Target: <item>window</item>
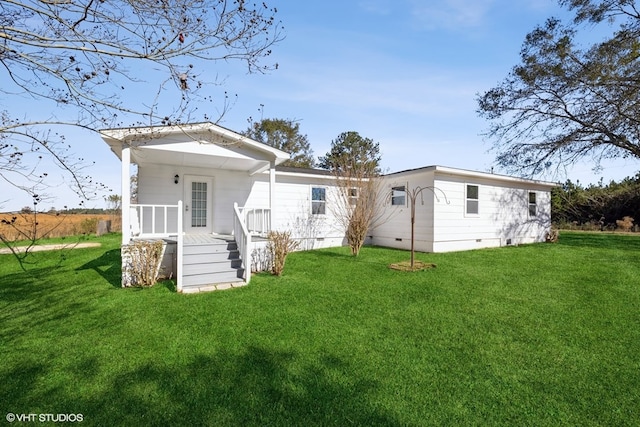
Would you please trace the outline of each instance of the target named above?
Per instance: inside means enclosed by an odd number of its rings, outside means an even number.
[[[466,185],[466,214],[471,215],[479,215],[479,187],[476,185]]]
[[[533,217],[537,216],[537,210],[536,193],[534,192],[529,192],[528,195],[529,217]]]
[[[311,213],[315,215],[324,215],[326,212],[326,188],[320,187],[312,187],[311,192],[312,199],[311,208]]]
[[[192,202],[191,213],[191,226],[195,228],[198,227],[207,227],[207,182],[192,182],[192,194],[191,198]]]
[[[349,203],[351,206],[355,206],[357,204],[358,194],[358,188],[350,188],[349,191]]]
[[[392,187],[391,202],[392,205],[397,206],[405,206],[406,204],[406,191],[405,186],[399,186],[397,187]]]

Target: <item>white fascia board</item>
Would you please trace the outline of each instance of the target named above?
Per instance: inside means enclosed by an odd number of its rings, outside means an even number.
[[[137,142],[166,137],[170,135],[182,134],[187,136],[194,141],[199,141],[203,139],[202,135],[208,133],[214,134],[220,138],[222,143],[236,143],[245,145],[259,152],[264,153],[271,157],[276,165],[280,164],[290,158],[290,154],[278,149],[262,143],[255,141],[250,138],[209,122],[180,125],[140,127],[105,129],[99,131],[102,137],[117,155],[121,157],[121,147],[124,142],[133,145]]]
[[[467,170],[447,167],[439,166],[435,166],[436,178],[438,173],[474,178],[478,178],[498,181],[542,186],[551,188],[559,186],[559,183],[537,180],[521,178],[505,175],[494,174],[490,173]]]
[[[271,154],[274,158],[276,165],[280,164],[285,161],[290,159],[290,154],[276,148],[256,141],[250,138],[213,124],[210,125],[215,129],[215,132],[236,142],[245,144],[259,151]]]
[[[276,175],[279,176],[301,177],[306,178],[313,178],[324,179],[335,180],[338,178],[332,174],[325,175],[312,173],[294,172],[276,171]]]

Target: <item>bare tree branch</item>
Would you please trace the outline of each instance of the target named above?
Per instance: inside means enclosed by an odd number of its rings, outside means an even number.
[[[562,168],[588,157],[598,166],[602,160],[619,157],[640,157],[640,52],[638,48],[640,40],[640,17],[634,3],[626,0],[612,0],[605,2],[586,0],[560,0],[561,4],[576,12],[574,24],[566,25],[553,18],[527,35],[521,51],[521,64],[515,67],[501,84],[478,97],[478,113],[491,122],[485,135],[493,142],[498,163],[513,172],[530,175],[552,168]],[[596,24],[607,21],[619,24],[619,28],[609,39],[585,48],[578,46],[579,32],[578,24],[586,21]]]
[[[273,46],[283,39],[283,27],[276,18],[277,10],[261,2],[250,4],[242,0],[77,0],[0,0],[0,95],[0,178],[33,195],[44,197],[50,171],[40,170],[47,158],[69,177],[75,191],[84,199],[98,186],[93,178],[83,174],[84,161],[73,155],[74,145],[51,129],[70,126],[91,130],[122,125],[142,125],[177,124],[195,119],[200,101],[210,104],[215,100],[208,89],[220,83],[211,68],[235,60],[245,64],[249,73],[264,73],[277,68],[277,64],[267,62]],[[39,105],[25,113],[14,113],[11,102],[26,100]],[[221,116],[231,105],[229,94],[225,93],[221,98]],[[217,120],[204,113],[204,120]]]

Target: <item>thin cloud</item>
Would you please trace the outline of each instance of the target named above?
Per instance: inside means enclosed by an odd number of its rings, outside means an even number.
[[[557,2],[553,0],[522,0],[515,3],[508,0],[476,0],[472,1],[464,0],[443,0],[426,2],[422,0],[409,0],[409,6],[414,27],[419,29],[432,31],[442,29],[450,31],[466,31],[481,28],[492,24],[497,12],[515,9],[522,11],[530,11],[537,14],[558,10]]]
[[[486,23],[488,14],[496,0],[477,0],[470,2],[467,0],[447,0],[436,2],[428,2],[428,4],[419,0],[411,0],[411,14],[415,25],[427,30],[445,29],[449,30],[466,29],[480,27]]]

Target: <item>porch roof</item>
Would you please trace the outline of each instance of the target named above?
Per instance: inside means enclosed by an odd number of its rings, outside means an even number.
[[[122,147],[131,147],[131,161],[139,165],[152,164],[159,164],[226,169],[231,170],[245,170],[255,174],[265,170],[272,164],[277,165],[289,159],[289,154],[212,123],[197,123],[183,125],[105,129],[100,131],[103,138],[117,156],[122,159]]]

